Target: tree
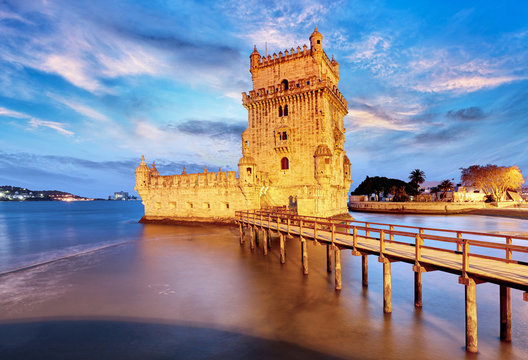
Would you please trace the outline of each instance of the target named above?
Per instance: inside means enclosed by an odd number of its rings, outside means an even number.
[[[435,199],[436,201],[438,197],[438,193],[440,192],[440,189],[436,186],[430,189],[431,194],[434,194],[435,195]]]
[[[369,195],[374,194],[378,195],[378,199],[381,199],[382,195],[386,197],[390,191],[393,186],[399,187],[408,185],[401,180],[375,176],[376,177],[371,177],[367,176],[363,182],[350,194],[355,195]]]
[[[449,180],[443,180],[438,186],[439,191],[443,192],[442,193],[441,198],[444,199],[447,192],[450,191],[454,190],[454,184]]]
[[[410,180],[409,184],[416,194],[418,193],[419,186],[425,181],[425,172],[419,169],[416,169],[410,172],[409,179]]]
[[[395,193],[393,199],[394,202],[405,202],[409,200],[409,197],[406,191],[406,190],[405,186],[400,186],[395,189]]]
[[[461,168],[462,173],[461,177],[462,183],[466,186],[474,186],[479,188],[492,197],[494,201],[502,201],[507,190],[518,190],[525,182],[520,169],[516,166],[507,167],[488,164],[487,166],[473,165],[466,168]]]

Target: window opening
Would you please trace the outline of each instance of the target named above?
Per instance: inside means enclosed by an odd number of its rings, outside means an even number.
[[[247,174],[250,175],[252,174],[252,168],[248,167],[247,170]]]
[[[282,133],[282,140],[287,140],[287,132],[285,131],[283,132]]]
[[[283,115],[283,110],[281,104],[279,107],[279,117],[282,117]]]
[[[285,105],[284,108],[284,116],[288,116],[288,105]]]
[[[289,161],[287,157],[283,157],[281,160],[281,170],[285,170],[289,169]]]
[[[287,80],[285,79],[280,83],[284,85],[284,90],[288,90],[289,88],[289,84]]]

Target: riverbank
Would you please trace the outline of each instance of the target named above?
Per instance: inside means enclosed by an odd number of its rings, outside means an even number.
[[[364,212],[402,214],[429,215],[458,215],[465,214],[495,216],[528,219],[528,207],[515,208],[513,207],[498,207],[485,203],[462,203],[440,202],[349,202],[349,211]]]

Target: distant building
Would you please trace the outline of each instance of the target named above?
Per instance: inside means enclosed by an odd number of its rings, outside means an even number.
[[[130,198],[128,192],[125,192],[121,191],[119,192],[115,192],[114,195],[114,200],[129,200]]]

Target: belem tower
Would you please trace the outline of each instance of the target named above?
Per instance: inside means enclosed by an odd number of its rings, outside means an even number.
[[[351,183],[350,162],[344,149],[345,138],[344,117],[347,113],[347,102],[338,89],[339,77],[339,65],[334,58],[330,59],[323,50],[323,37],[316,28],[310,37],[310,47],[305,46],[262,57],[256,47],[250,56],[250,69],[254,89],[242,94],[242,104],[248,111],[248,127],[242,134],[242,156],[238,164],[238,178],[235,171],[209,172],[206,167],[201,173],[187,174],[185,170],[179,175],[160,175],[154,164],[150,168],[143,159],[136,169],[136,188],[144,204],[145,214],[142,221],[176,220],[213,221],[228,221],[234,218],[235,211],[257,209],[274,206],[286,206],[296,209],[299,214],[326,217],[348,214],[347,205],[347,194]]]

